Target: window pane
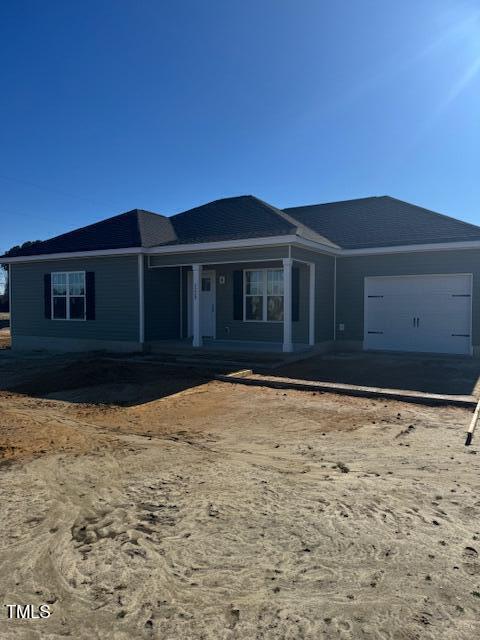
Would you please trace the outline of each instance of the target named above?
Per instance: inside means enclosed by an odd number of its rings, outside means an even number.
[[[66,273],[58,273],[56,274],[52,274],[52,285],[53,295],[66,295]]]
[[[263,296],[246,296],[246,320],[263,320]]]
[[[56,319],[66,319],[66,297],[53,297],[53,317]]]
[[[246,271],[246,295],[253,295],[257,296],[263,294],[263,271]]]
[[[276,296],[283,295],[283,270],[268,270],[267,273],[267,294]]]
[[[210,277],[204,277],[206,278],[202,278],[202,291],[206,292],[210,292],[211,290],[211,281]]]
[[[84,279],[85,281],[84,273],[69,273],[68,276],[69,287],[69,291],[70,295],[84,295],[85,291],[85,284]]]
[[[52,273],[52,282],[55,283],[61,283],[65,284],[66,282],[66,273]]]
[[[269,296],[267,299],[267,320],[272,321],[283,321],[284,314],[283,313],[283,296]]]
[[[85,301],[84,297],[70,297],[69,301],[70,307],[70,319],[84,319],[85,309]]]

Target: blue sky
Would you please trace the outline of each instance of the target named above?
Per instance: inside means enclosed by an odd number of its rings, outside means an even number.
[[[0,251],[27,240],[42,239],[136,207],[171,214],[217,198],[250,192],[280,207],[374,195],[388,194],[480,224],[480,2],[433,0],[240,0],[218,1],[106,0],[50,1],[4,0],[0,5]]]

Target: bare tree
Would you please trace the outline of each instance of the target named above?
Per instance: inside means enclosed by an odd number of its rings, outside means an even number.
[[[3,296],[0,288],[0,311],[9,311],[9,273],[7,264],[0,264],[0,279],[3,274],[4,287]],[[34,249],[40,241],[36,240],[37,241],[28,241],[22,244],[10,248],[4,255],[7,256],[12,257],[16,255],[22,250]]]

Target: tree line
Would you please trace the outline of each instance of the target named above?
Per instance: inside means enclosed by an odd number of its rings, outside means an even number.
[[[8,268],[8,264],[0,264],[0,268],[4,270],[5,274],[5,288],[3,294],[0,293],[0,312],[9,312],[9,283],[8,279],[9,277]],[[22,250],[34,248],[41,241],[38,240],[34,241],[28,241],[20,245],[16,245],[12,247],[4,253],[4,256],[13,257],[17,255]]]

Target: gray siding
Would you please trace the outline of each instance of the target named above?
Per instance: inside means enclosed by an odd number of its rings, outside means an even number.
[[[269,263],[244,263],[232,265],[222,265],[216,267],[217,304],[216,312],[217,332],[217,339],[225,339],[255,341],[278,342],[283,341],[283,323],[261,322],[246,322],[233,320],[233,274],[235,270],[275,267],[282,267],[282,262],[273,262]],[[225,285],[219,284],[219,279],[221,275],[225,276]]]
[[[75,341],[122,341],[137,342],[139,333],[138,270],[136,256],[94,258],[12,264],[12,319],[14,346],[16,337],[28,336],[43,338],[56,338],[71,340],[73,345]],[[44,274],[56,271],[79,271],[77,270],[95,271],[96,307],[96,319],[85,321],[46,320],[44,313]],[[51,348],[51,340],[44,343]]]
[[[159,265],[184,263],[188,265],[197,262],[203,264],[204,268],[216,271],[216,323],[217,339],[224,339],[273,342],[283,342],[283,323],[237,321],[233,319],[233,271],[251,268],[282,267],[281,260],[266,261],[269,256],[273,255],[280,258],[288,256],[288,247],[265,248],[217,252],[203,252],[195,254],[152,257],[150,263],[155,268],[147,268],[145,277],[146,315],[146,340],[178,338],[180,322],[179,293],[179,267],[166,268]],[[333,340],[333,283],[334,259],[330,256],[292,248],[292,257],[305,262],[315,262],[316,269],[316,343]],[[307,343],[309,338],[308,332],[309,320],[309,270],[307,265],[296,261],[293,266],[300,269],[299,320],[293,323],[293,340],[297,343]],[[183,293],[183,336],[188,336],[188,309],[187,280],[190,267],[185,265],[182,269]],[[243,258],[261,260],[261,262],[236,262]],[[167,298],[164,302],[159,292],[162,287]],[[219,276],[225,276],[225,284],[220,284]],[[235,261],[228,265],[228,260]]]
[[[193,253],[183,253],[164,255],[155,255],[150,257],[150,264],[153,266],[178,265],[190,265],[195,263],[207,265],[216,263],[219,264],[233,262],[246,262],[252,260],[270,260],[288,257],[288,246],[277,246],[273,247],[268,247],[221,250],[211,251],[200,251]]]
[[[335,258],[331,256],[293,247],[292,250],[292,258],[315,263],[316,267],[315,272],[315,342],[319,343],[333,340],[334,330],[334,278]],[[307,314],[308,312],[308,282],[307,284],[306,296],[307,304]]]
[[[144,290],[145,300],[145,341],[155,340],[176,339],[180,338],[180,268],[175,266],[170,268],[145,268],[145,286]]]
[[[215,271],[216,281],[216,327],[217,339],[282,342],[283,338],[283,323],[233,321],[233,274],[235,270],[251,268],[281,267],[281,261],[261,263],[248,263],[213,265],[205,264],[204,269]],[[148,268],[145,277],[146,319],[146,340],[176,339],[180,337],[180,267],[163,267],[161,268]],[[308,295],[308,282],[300,285],[300,321],[293,323],[294,340],[303,341],[306,334],[308,340],[308,306],[306,315],[302,310],[305,306],[301,293]],[[188,277],[191,267],[182,267],[182,303],[183,337],[188,337]],[[225,276],[225,284],[220,284],[219,280],[220,276]]]
[[[112,257],[23,263],[12,264],[12,310],[13,344],[55,348],[55,339],[66,348],[76,344],[91,348],[121,344],[124,349],[137,347],[139,335],[138,282],[137,256]],[[151,263],[168,266],[161,268],[149,268],[145,263],[145,341],[180,338],[180,323],[183,316],[183,338],[188,334],[187,277],[190,267],[176,267],[167,265],[199,263],[216,271],[217,304],[216,309],[217,339],[282,342],[283,338],[283,323],[233,321],[233,271],[248,268],[281,267],[281,258],[288,256],[288,247],[260,248],[153,257]],[[336,310],[338,344],[345,346],[361,345],[363,339],[364,277],[426,274],[473,273],[473,346],[480,347],[480,250],[455,250],[337,258],[337,299]],[[94,271],[96,275],[96,319],[92,321],[73,321],[49,320],[44,317],[44,273],[77,270]],[[335,259],[331,256],[293,247],[290,252],[293,260],[316,264],[316,343],[329,342],[333,337]],[[295,262],[300,272],[299,321],[293,323],[293,340],[298,343],[308,343],[309,292],[308,265]],[[221,275],[225,276],[225,285],[218,282]],[[341,333],[338,328],[342,322],[345,328]]]
[[[191,268],[187,267],[180,267],[180,275],[182,282],[182,300],[181,304],[182,312],[182,330],[181,337],[183,338],[188,337],[188,275],[187,275]]]
[[[282,266],[281,261],[271,261],[273,262],[228,264],[205,266],[207,270],[214,270],[216,274],[216,333],[217,339],[275,342],[283,342],[283,323],[261,322],[245,322],[233,319],[233,275],[236,270],[260,268],[277,268]],[[296,262],[295,267],[300,269],[299,314],[299,320],[292,323],[293,339],[296,343],[308,343],[308,322],[309,313],[308,306],[309,284],[308,279],[309,275],[307,266]],[[187,291],[186,285],[189,269],[184,267],[184,309],[183,313],[184,321],[184,335],[188,334],[187,316],[188,318]],[[220,276],[225,276],[225,284],[220,284]]]
[[[337,258],[337,341],[363,341],[364,323],[364,278],[371,276],[391,276],[404,275],[468,273],[473,274],[473,345],[480,345],[480,250],[464,250],[460,251],[450,250],[451,251],[419,252],[389,255]],[[344,323],[346,329],[342,332],[338,331],[339,323]]]

